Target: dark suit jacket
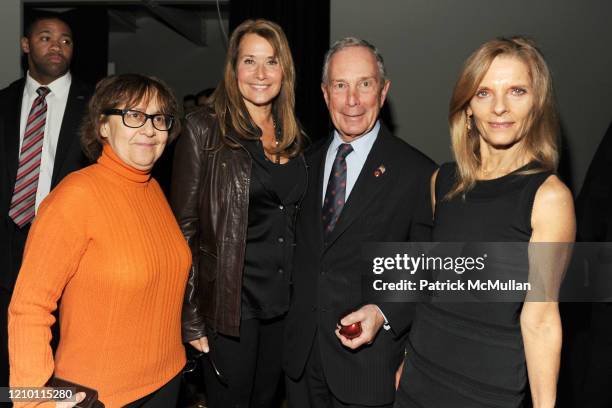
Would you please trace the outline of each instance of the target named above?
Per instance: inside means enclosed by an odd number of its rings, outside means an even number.
[[[564,349],[569,349],[571,354],[563,360],[562,381],[564,375],[573,377],[575,399],[574,406],[607,407],[612,406],[612,392],[610,386],[612,379],[612,351],[609,346],[612,342],[612,303],[597,302],[590,305],[590,319],[585,318],[589,311],[584,308],[590,304],[575,304],[563,305],[564,319]],[[590,165],[580,194],[576,202],[577,240],[584,242],[612,242],[612,182],[610,178],[612,171],[612,123],[611,123],[596,152]],[[579,338],[586,331],[586,341]],[[573,357],[574,362],[568,360]]]
[[[364,304],[361,291],[361,275],[363,268],[360,259],[361,244],[365,242],[404,241],[430,241],[431,213],[429,194],[429,182],[435,166],[431,160],[393,135],[383,125],[333,231],[329,237],[324,238],[321,218],[323,173],[326,153],[331,139],[307,156],[310,172],[308,189],[301,208],[296,227],[296,243],[294,263],[292,303],[286,321],[284,363],[286,373],[296,381],[302,374],[314,340],[318,341],[327,383],[335,397],[345,403],[368,405],[390,404],[394,398],[394,374],[403,357],[406,329],[413,317],[410,305],[400,303],[379,305],[393,328],[389,331],[381,330],[372,345],[352,351],[342,346],[333,331],[343,312],[356,309]],[[382,164],[386,171],[377,178],[374,173]]]
[[[582,189],[576,203],[577,227],[577,241],[590,242],[612,241],[612,184],[610,177],[612,170],[612,123],[611,123],[593,158],[584,181]]]
[[[12,291],[21,261],[21,244],[15,242],[15,226],[8,214],[18,166],[19,154],[19,131],[22,99],[25,79],[23,78],[14,82],[6,88],[0,91],[0,287],[8,291]],[[80,147],[78,131],[88,100],[92,93],[93,89],[73,77],[61,126],[53,169],[51,188],[53,188],[68,174],[83,167],[88,163]]]

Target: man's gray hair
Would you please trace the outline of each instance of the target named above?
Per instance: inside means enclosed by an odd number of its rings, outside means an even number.
[[[335,42],[330,48],[325,55],[322,73],[322,83],[327,85],[329,78],[328,73],[330,60],[335,53],[346,48],[353,47],[364,47],[370,50],[375,57],[377,63],[379,74],[379,78],[382,87],[387,79],[383,57],[375,46],[367,41],[354,37],[346,37]]]

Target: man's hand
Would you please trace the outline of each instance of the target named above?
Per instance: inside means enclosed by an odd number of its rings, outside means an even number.
[[[396,372],[395,377],[395,389],[397,390],[399,387],[399,385],[403,371],[404,365],[404,360],[402,360],[402,361]]]
[[[205,336],[198,339],[190,341],[189,344],[197,350],[204,353],[208,353],[209,351],[209,346],[208,341],[206,336]]]
[[[384,317],[377,306],[372,304],[368,304],[353,312],[347,315],[341,320],[340,324],[346,326],[357,322],[361,322],[362,333],[357,337],[352,339],[348,339],[340,334],[339,331],[340,327],[338,325],[335,333],[345,347],[352,349],[356,349],[365,344],[371,344],[374,340],[378,332],[385,322]]]

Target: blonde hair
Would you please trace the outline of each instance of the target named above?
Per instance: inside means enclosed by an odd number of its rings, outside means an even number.
[[[273,113],[281,130],[279,144],[273,153],[282,153],[293,158],[303,150],[304,135],[295,115],[295,71],[292,56],[287,39],[281,27],[270,21],[262,19],[244,21],[233,32],[230,38],[224,67],[223,78],[209,99],[209,104],[218,119],[222,137],[224,143],[235,148],[234,144],[226,138],[227,132],[233,128],[243,139],[258,139],[261,135],[260,130],[250,116],[238,87],[236,71],[240,43],[245,34],[255,34],[267,40],[272,47],[282,70],[282,83],[280,92],[273,102]]]
[[[559,155],[558,142],[559,126],[550,71],[541,53],[532,41],[523,37],[513,37],[511,38],[500,38],[488,41],[471,54],[464,64],[453,91],[449,106],[449,122],[453,154],[457,164],[457,179],[447,198],[467,192],[474,186],[481,163],[480,150],[480,138],[472,117],[468,118],[466,110],[493,61],[498,56],[518,58],[528,67],[534,98],[534,104],[521,133],[523,153],[532,161],[537,162],[536,166],[523,174],[545,171],[556,171]],[[469,119],[471,130],[467,130]]]

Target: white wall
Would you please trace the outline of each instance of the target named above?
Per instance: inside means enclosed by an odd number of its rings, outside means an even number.
[[[0,34],[0,64],[0,89],[5,87],[15,80],[21,76],[20,59],[21,51],[19,45],[19,41],[22,30],[22,11],[21,0],[3,0],[0,4]]]
[[[185,94],[196,93],[208,87],[215,87],[221,76],[225,53],[225,44],[219,26],[218,20],[211,18],[206,20],[208,46],[200,47],[195,45],[153,18],[149,17],[138,18],[139,29],[134,33],[112,33],[109,37],[109,62],[115,62],[115,73],[136,72],[156,76],[167,82],[173,89],[180,101]],[[226,18],[223,22],[226,33],[228,22]]]
[[[392,83],[389,98],[398,135],[422,150],[439,163],[450,159],[447,119],[449,97],[461,65],[468,55],[484,41],[502,35],[526,34],[535,39],[544,53],[553,72],[562,121],[570,150],[571,166],[574,189],[577,193],[594,152],[612,118],[612,25],[610,21],[612,2],[605,0],[516,0],[512,1],[500,0],[331,0],[331,41],[350,35],[361,37],[374,43],[384,56]]]

